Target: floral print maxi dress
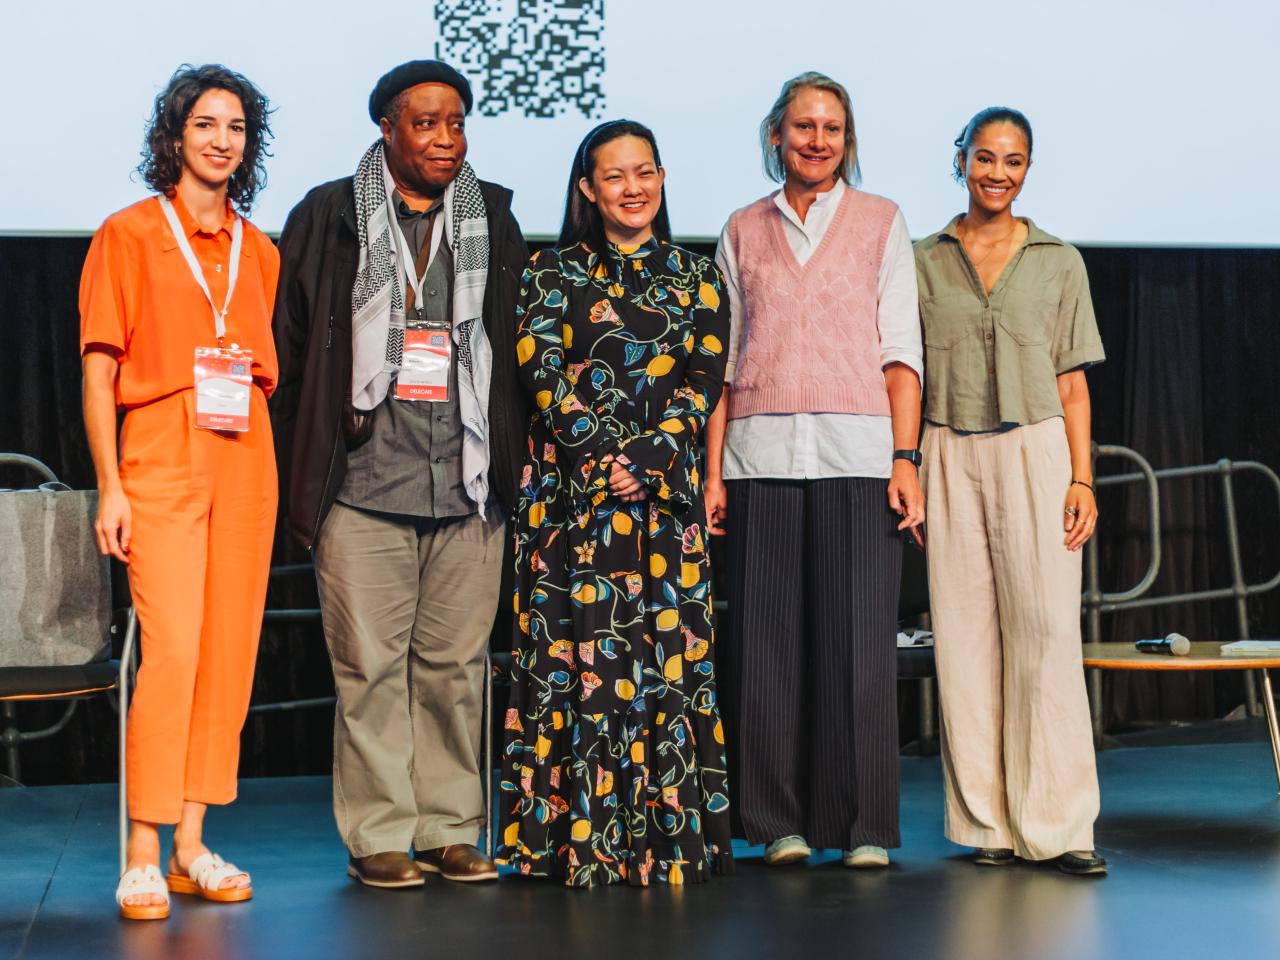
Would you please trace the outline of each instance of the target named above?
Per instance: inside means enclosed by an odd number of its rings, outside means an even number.
[[[512,694],[505,720],[502,790],[502,833],[498,859],[525,874],[561,878],[568,885],[697,881],[732,867],[724,743],[715,685],[710,578],[697,439],[722,390],[729,313],[721,275],[712,260],[652,239],[636,249],[609,246],[603,259],[583,245],[538,253],[523,276],[516,337],[520,377],[535,403],[515,525],[516,572]],[[643,484],[646,499],[626,504],[606,488],[612,461],[623,465]]]

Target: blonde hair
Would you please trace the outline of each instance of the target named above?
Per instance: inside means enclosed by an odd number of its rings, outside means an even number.
[[[771,180],[781,183],[787,178],[783,167],[781,144],[774,144],[774,137],[781,138],[781,126],[787,109],[803,89],[816,89],[831,93],[840,101],[846,116],[843,156],[838,175],[848,184],[856,186],[861,180],[853,111],[850,97],[844,86],[826,75],[815,71],[808,71],[786,81],[772,107],[760,125],[760,137],[764,174]]]

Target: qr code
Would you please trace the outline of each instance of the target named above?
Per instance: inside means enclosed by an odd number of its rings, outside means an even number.
[[[483,116],[497,116],[515,110],[531,118],[554,118],[575,109],[587,118],[600,117],[605,105],[603,79],[605,67],[604,28],[604,0],[436,0],[434,11],[440,34],[435,55],[460,69],[472,83],[476,110]]]

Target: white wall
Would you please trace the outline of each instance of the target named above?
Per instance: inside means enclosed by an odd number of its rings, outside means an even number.
[[[470,158],[479,175],[514,188],[517,214],[528,234],[556,233],[571,154],[584,132],[604,117],[629,116],[653,126],[664,155],[674,231],[682,237],[716,236],[729,212],[770,190],[760,171],[756,128],[784,79],[807,68],[823,70],[849,86],[854,100],[865,187],[900,202],[915,237],[937,229],[965,204],[963,190],[949,179],[951,142],[972,112],[996,102],[1023,109],[1036,128],[1035,162],[1018,209],[1052,232],[1076,242],[1275,245],[1280,242],[1280,131],[1275,43],[1280,36],[1280,4],[1266,0],[1087,0],[968,4],[956,0],[889,3],[719,0],[605,0],[605,109],[599,118],[571,112],[555,119],[527,119],[520,111],[469,120]],[[255,223],[275,231],[309,186],[350,173],[377,131],[366,115],[367,96],[378,75],[401,60],[434,56],[438,30],[434,5],[420,0],[284,3],[221,0],[199,5],[131,0],[32,3],[5,0],[0,35],[0,232],[90,231],[108,214],[145,194],[131,177],[152,99],[179,62],[221,61],[253,78],[277,106],[269,185],[254,210]],[[536,0],[494,2],[497,21]],[[382,18],[380,30],[366,22],[377,10]],[[790,9],[804,19],[780,19]]]

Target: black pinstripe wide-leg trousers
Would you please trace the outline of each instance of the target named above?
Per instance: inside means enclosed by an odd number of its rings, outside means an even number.
[[[717,648],[733,796],[741,825],[750,843],[766,843],[786,835],[801,835],[814,847],[851,849],[865,844],[899,847],[899,770],[896,688],[896,629],[902,550],[896,515],[888,509],[885,479],[855,477],[807,481],[741,480],[728,482],[729,564],[729,638]]]

